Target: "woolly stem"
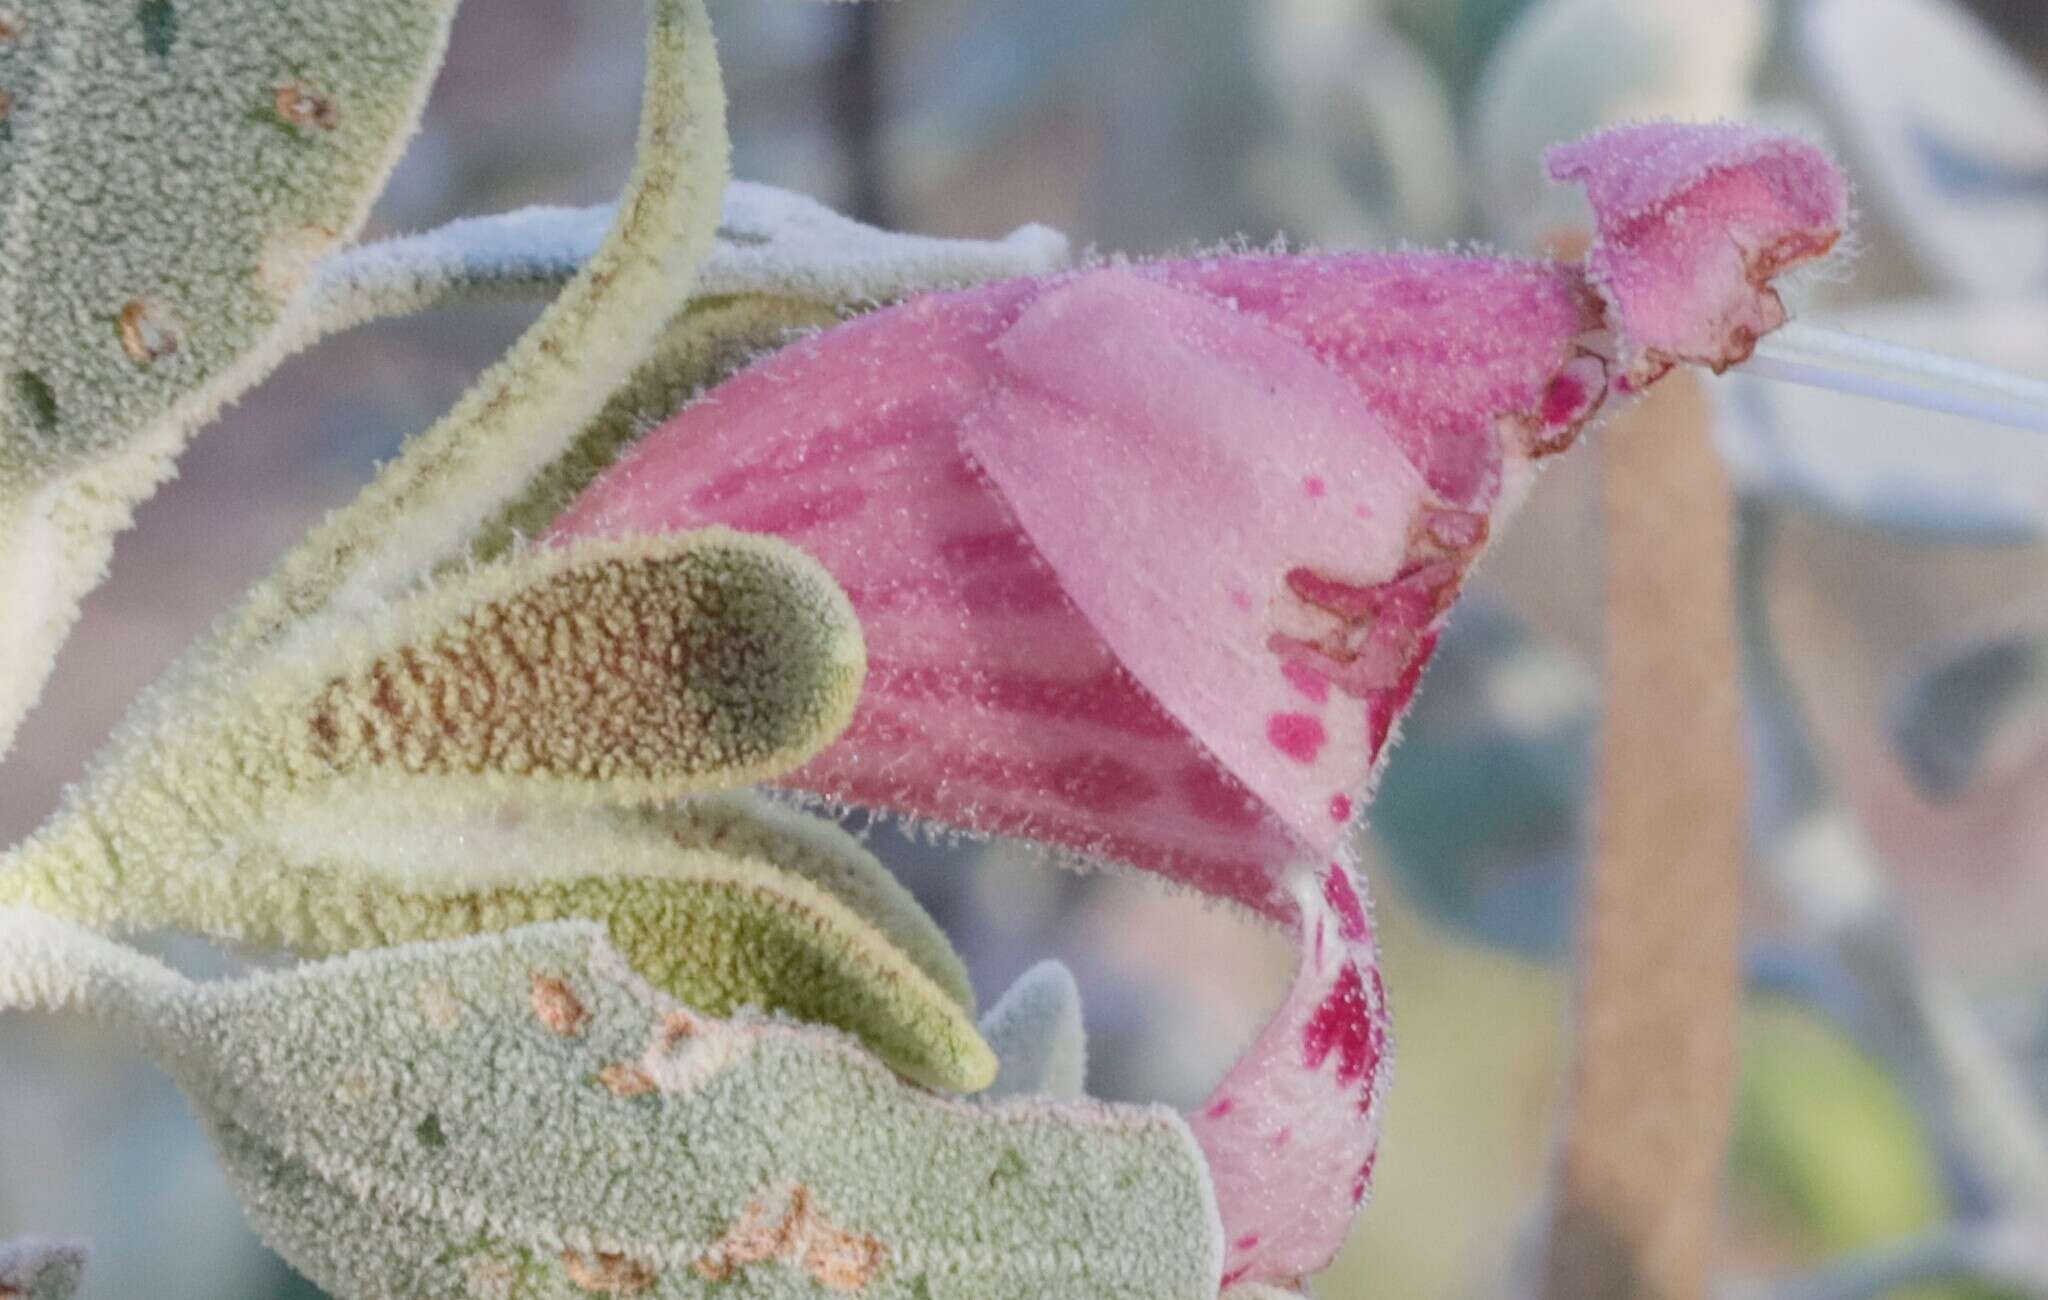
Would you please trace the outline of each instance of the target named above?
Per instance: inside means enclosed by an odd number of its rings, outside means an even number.
[[[1586,883],[1574,1032],[1575,1048],[1543,1293],[1550,1300],[1699,1300],[1706,1291],[1716,1233],[1719,1187],[1736,1094],[1739,1034],[1741,885],[1745,852],[1745,775],[1734,608],[1733,496],[1707,434],[1708,410],[1696,375],[1675,373],[1615,425],[1604,443],[1608,566],[1606,702],[1595,851]]]
[[[2048,433],[2048,383],[1987,366],[1824,327],[1792,323],[1757,344],[1755,353],[1743,366],[1743,373]]]

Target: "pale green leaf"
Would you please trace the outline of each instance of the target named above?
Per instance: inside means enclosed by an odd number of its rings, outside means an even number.
[[[1070,971],[1057,960],[1046,960],[1026,971],[981,1020],[981,1033],[1000,1060],[1000,1069],[989,1096],[1038,1094],[1061,1099],[1084,1096],[1086,1068],[1086,1042],[1078,987]]]
[[[549,920],[585,918],[604,923],[615,945],[643,978],[692,1007],[720,1016],[750,1005],[852,1032],[900,1073],[934,1087],[970,1093],[990,1084],[998,1062],[975,1028],[964,967],[935,923],[874,857],[838,828],[764,803],[725,801],[689,813],[553,807],[522,800],[478,799],[464,782],[344,781],[281,806],[189,867],[95,878],[82,864],[20,876],[13,895],[77,919],[134,932],[173,926],[219,939],[313,956],[493,932]]]
[[[25,1238],[0,1243],[0,1296],[15,1300],[71,1300],[81,1283],[87,1262],[88,1249],[81,1243]]]
[[[288,5],[260,2],[29,0],[9,7],[0,47],[0,387],[0,690],[0,752],[39,691],[81,599],[103,572],[113,536],[163,476],[188,435],[283,356],[302,286],[318,259],[354,236],[416,122],[445,40],[454,0],[300,0]]]
[[[391,949],[227,984],[189,985],[36,912],[0,911],[0,1004],[26,961],[67,962],[116,981],[102,1001],[148,1028],[144,1041],[194,1098],[260,1231],[298,1268],[342,1300],[588,1299],[589,1294],[817,1300],[840,1293],[902,1300],[1212,1300],[1220,1284],[1220,1225],[1202,1157],[1182,1119],[1163,1107],[945,1100],[903,1083],[837,1034],[750,1014],[719,1021],[688,1010],[644,985],[588,923],[553,924],[486,938]]]

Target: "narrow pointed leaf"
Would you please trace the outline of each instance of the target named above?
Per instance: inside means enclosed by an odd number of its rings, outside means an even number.
[[[412,440],[360,495],[307,536],[220,626],[193,648],[144,701],[144,709],[167,708],[179,688],[224,662],[238,661],[298,625],[325,616],[341,626],[409,589],[431,570],[463,560],[472,533],[563,451],[654,345],[647,322],[670,318],[691,295],[696,270],[712,246],[728,161],[722,81],[702,0],[648,0],[647,69],[635,166],[619,202],[617,223],[589,261],[522,337],[439,422]]]
[[[1047,273],[1064,263],[1068,250],[1063,236],[1043,226],[1023,226],[1001,241],[949,240],[884,231],[846,218],[807,196],[765,185],[734,180],[725,190],[717,241],[697,274],[696,300],[757,294],[827,303],[883,301],[911,292],[962,285],[1001,276]],[[324,262],[313,285],[309,317],[324,334],[380,317],[418,312],[457,297],[551,291],[572,277],[593,256],[614,219],[613,204],[584,208],[531,208],[491,216],[461,219],[429,232],[360,246]]]
[[[481,939],[394,949],[227,984],[176,987],[154,1014],[151,1048],[194,1099],[264,1237],[320,1286],[351,1300],[469,1298],[494,1287],[537,1300],[586,1300],[591,1293],[691,1299],[729,1292],[796,1299],[849,1291],[889,1300],[1211,1300],[1218,1290],[1218,1228],[1201,1158],[1183,1123],[1166,1109],[1009,1101],[986,1106],[939,1099],[899,1081],[838,1035],[751,1015],[720,1021],[683,1008],[631,975],[594,926],[563,923]],[[59,924],[19,911],[0,913],[0,954],[16,948],[22,931]],[[170,974],[130,974],[154,999]],[[0,992],[13,960],[0,956]],[[537,979],[555,992],[537,1004]]]
[[[0,48],[0,406],[0,750],[38,693],[81,599],[102,575],[114,535],[169,469],[187,436],[282,357],[301,286],[320,257],[354,237],[416,122],[444,46],[454,0],[312,0],[296,4],[38,0],[9,10]]]
[[[1079,991],[1071,972],[1058,961],[1047,960],[1029,969],[981,1019],[981,1032],[1000,1060],[1000,1069],[989,1096],[1039,1095],[1059,1099],[1077,1098],[1085,1094],[1086,1042]]]

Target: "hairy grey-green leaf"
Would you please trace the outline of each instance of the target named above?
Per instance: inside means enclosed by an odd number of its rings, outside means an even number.
[[[717,799],[691,811],[566,808],[478,793],[470,782],[344,780],[268,807],[261,819],[185,865],[133,862],[117,874],[95,866],[88,856],[47,853],[0,881],[0,899],[22,899],[99,928],[138,933],[172,926],[226,941],[314,956],[506,930],[538,922],[580,917],[605,923],[615,948],[654,986],[711,1015],[758,1006],[851,1032],[900,1073],[931,1086],[964,1093],[984,1089],[996,1075],[997,1059],[976,1030],[964,966],[930,916],[852,837],[824,822],[753,799]]]
[[[982,1019],[981,1032],[1001,1064],[988,1096],[1044,1095],[1058,1099],[1084,1096],[1086,1069],[1086,1041],[1078,987],[1071,972],[1059,961],[1048,959],[1031,968],[1014,983]]]
[[[12,1300],[71,1300],[82,1282],[88,1256],[84,1243],[33,1238],[22,1238],[0,1244],[0,1296]]]
[[[342,1300],[747,1296],[778,1300],[852,1294],[897,1300],[1212,1300],[1220,1286],[1220,1225],[1202,1157],[1183,1121],[1165,1108],[1011,1100],[985,1104],[939,1098],[899,1081],[840,1035],[760,1016],[705,1018],[650,990],[587,923],[548,925],[480,939],[390,949],[226,984],[193,985],[125,950],[29,909],[0,910],[0,1007],[81,1003],[136,1027],[212,1128],[253,1220],[275,1249]],[[534,981],[551,980],[576,1000],[574,1027],[535,1004]]]
[[[103,573],[113,536],[162,477],[191,431],[274,365],[284,352],[301,287],[318,258],[354,236],[414,126],[443,49],[454,0],[303,0],[290,4],[186,0],[27,0],[4,11],[10,35],[0,38],[0,629],[0,752],[39,691],[82,597]]]
[[[697,275],[697,298],[767,295],[827,303],[881,302],[917,292],[1004,277],[1045,274],[1065,264],[1069,247],[1063,236],[1044,226],[1026,225],[999,241],[941,239],[882,230],[848,219],[806,195],[736,180],[724,192],[717,242]],[[481,294],[520,295],[555,289],[591,259],[615,217],[614,204],[583,208],[539,207],[458,220],[428,232],[356,247],[324,262],[312,286],[308,323],[324,334],[382,317],[424,310],[450,299]]]
[[[52,824],[5,860],[61,876],[190,870],[288,800],[348,779],[449,781],[468,798],[526,798],[573,806],[659,804],[689,794],[744,786],[791,769],[829,742],[849,719],[866,666],[852,607],[819,565],[780,540],[713,530],[530,550],[449,578],[361,621],[346,635],[309,639],[188,696],[178,725],[71,790]],[[0,898],[20,887],[0,870]]]
[[[620,199],[616,223],[598,250],[507,354],[486,371],[448,414],[405,446],[356,499],[311,532],[154,694],[159,707],[174,708],[177,686],[224,660],[247,655],[300,625],[342,626],[413,586],[435,567],[464,556],[473,531],[568,446],[655,345],[649,322],[669,319],[691,297],[697,269],[712,247],[729,154],[721,77],[703,0],[649,0],[647,72],[635,165]]]

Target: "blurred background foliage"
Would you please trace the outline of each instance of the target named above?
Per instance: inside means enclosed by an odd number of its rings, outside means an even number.
[[[990,235],[1042,220],[1101,252],[1179,252],[1234,241],[1337,247],[1466,241],[1531,251],[1578,221],[1571,199],[1540,184],[1540,147],[1610,120],[1648,115],[1759,117],[1825,137],[1860,181],[1854,268],[1807,283],[1808,316],[2048,376],[2048,5],[2022,0],[915,0],[853,8],[770,0],[719,0],[713,5],[732,92],[737,175],[803,190],[865,219],[938,234]],[[1714,384],[1721,440],[1745,493],[1744,602],[1757,739],[1751,1018],[1741,1121],[1727,1183],[1726,1273],[1776,1297],[2047,1295],[2048,1138],[2048,566],[2048,448],[2034,436],[1730,377]],[[1598,439],[1547,475],[1456,618],[1379,793],[1369,848],[1399,1038],[1397,1076],[1375,1200],[1322,1297],[1511,1297],[1539,1216],[1599,696]],[[143,508],[0,785],[0,836],[29,831],[138,689],[297,533],[438,412],[530,319],[532,308],[490,303],[364,328],[292,361],[195,444],[178,481]],[[1234,1055],[1282,989],[1290,960],[1279,937],[1144,883],[1046,871],[1015,846],[910,842],[884,823],[874,841],[968,954],[985,997],[1049,953],[1075,967],[1090,1011],[1093,1092],[1192,1103]],[[310,1296],[250,1235],[180,1100],[120,1044],[84,1024],[0,1021],[0,1234],[69,1231],[99,1242],[89,1296],[200,1300]],[[597,202],[624,178],[636,105],[638,7],[585,0],[470,0],[422,132],[381,205],[371,235],[534,202]],[[228,959],[174,942],[164,950],[192,970]],[[1858,900],[1854,926],[1827,910],[1830,888]],[[1983,1096],[2016,1102],[1985,1120]]]

